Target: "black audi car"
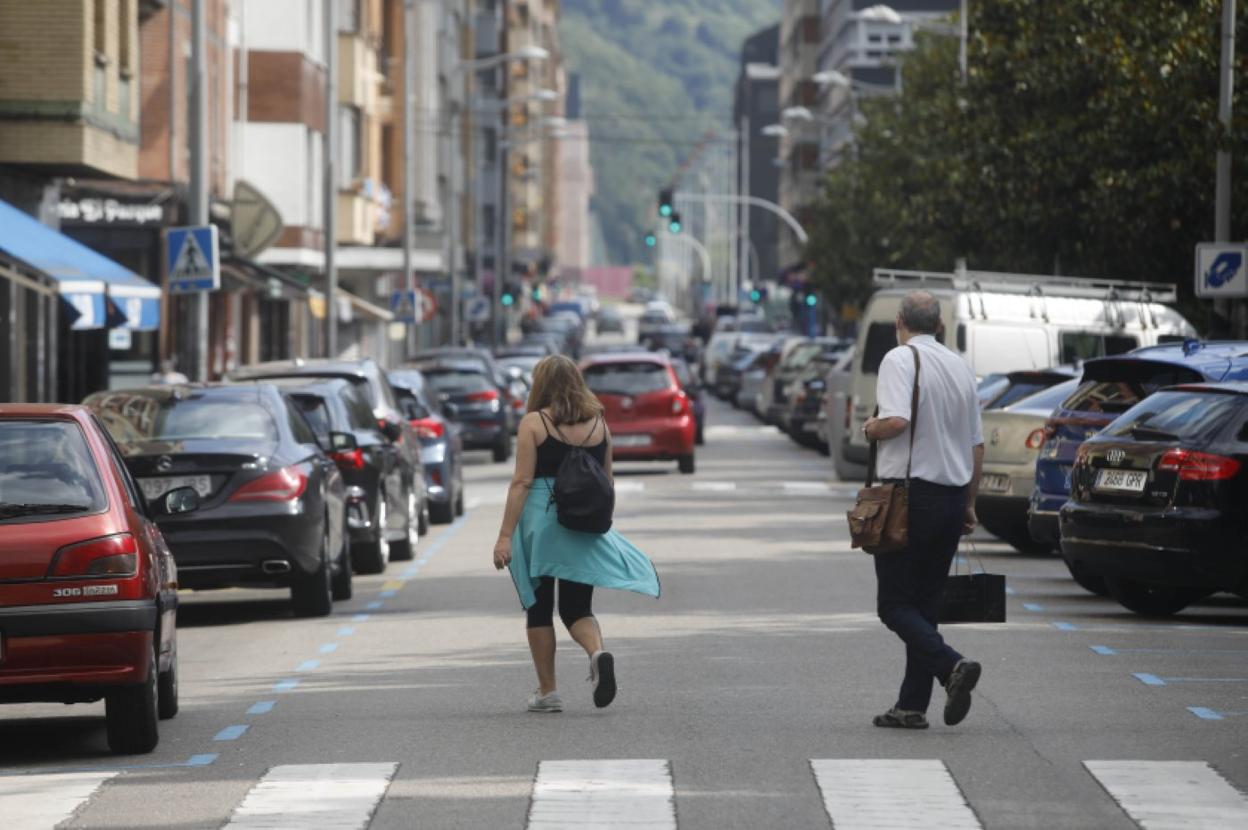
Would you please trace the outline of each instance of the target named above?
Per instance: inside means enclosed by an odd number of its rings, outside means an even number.
[[[459,425],[464,449],[489,449],[495,462],[506,462],[511,456],[514,415],[511,403],[511,393],[504,385],[501,389],[497,378],[488,372],[479,361],[450,357],[433,357],[418,361],[414,367],[424,376],[433,396],[437,397],[444,414]]]
[[[1161,390],[1135,404],[1078,449],[1071,474],[1071,496],[1059,511],[1062,554],[1078,567],[1104,578],[1112,595],[1125,607],[1143,615],[1170,615],[1214,591],[1233,591],[1248,596],[1248,475],[1248,381],[1175,386]]]
[[[297,406],[312,427],[322,446],[331,448],[329,454],[342,473],[347,487],[347,523],[354,569],[362,574],[383,573],[390,557],[390,543],[386,530],[391,511],[401,509],[401,495],[404,491],[404,467],[399,447],[382,434],[361,388],[341,378],[286,378],[268,381],[279,386]],[[355,445],[349,449],[333,449],[332,436],[336,433],[350,433]]]
[[[338,378],[350,382],[367,400],[378,428],[388,441],[396,447],[402,470],[402,486],[397,492],[388,490],[382,526],[386,529],[389,559],[407,560],[412,558],[420,536],[428,530],[428,506],[418,438],[401,411],[394,391],[380,366],[372,359],[350,360],[296,359],[250,365],[236,370],[230,374],[230,380],[237,381],[271,380],[285,378]]]
[[[290,588],[295,613],[304,616],[329,615],[333,597],[349,595],[351,574],[345,529],[346,489],[342,474],[324,450],[348,451],[355,441],[350,433],[331,433],[332,447],[324,448],[295,403],[272,384],[242,386],[186,385],[100,392],[85,399],[119,446],[127,466],[149,503],[178,488],[191,487],[199,494],[201,507],[195,512],[156,518],[173,554],[181,587],[202,589],[238,586]]]

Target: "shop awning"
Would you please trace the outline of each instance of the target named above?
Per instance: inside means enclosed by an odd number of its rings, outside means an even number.
[[[125,328],[135,330],[153,330],[159,328],[161,289],[138,275],[80,243],[43,224],[0,199],[0,251],[54,281],[59,294],[75,314],[72,324],[73,329]]]

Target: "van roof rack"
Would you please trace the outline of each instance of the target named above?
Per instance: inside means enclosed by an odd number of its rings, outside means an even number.
[[[952,273],[875,268],[873,274],[874,284],[881,287],[914,289],[921,288],[963,290],[1056,297],[1077,297],[1119,301],[1172,303],[1177,300],[1177,286],[1173,283],[1154,283],[1139,281],[960,270]]]

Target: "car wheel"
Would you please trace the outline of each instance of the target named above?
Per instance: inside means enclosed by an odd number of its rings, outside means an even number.
[[[678,466],[680,474],[693,474],[695,471],[695,457],[692,453],[680,456],[678,460]]]
[[[378,502],[374,515],[375,523],[377,527],[377,535],[376,539],[360,545],[358,551],[353,551],[353,559],[359,574],[379,574],[384,572],[390,558],[390,544],[386,537],[385,529],[388,522],[387,500],[384,493],[378,495]]]
[[[492,453],[493,461],[497,463],[505,462],[510,458],[511,452],[511,441],[510,436],[505,433],[503,433],[492,449]]]
[[[154,645],[148,656],[147,676],[143,682],[118,688],[106,694],[106,727],[108,744],[111,751],[117,754],[148,754],[158,745],[159,696],[158,687],[158,666]]]
[[[463,516],[465,512],[465,507],[462,481],[456,491],[454,512],[457,517]]]
[[[157,683],[158,716],[159,720],[169,720],[176,716],[179,710],[178,681],[178,657],[176,635],[175,631],[169,668],[165,671],[158,674]]]
[[[1192,603],[1210,593],[1199,589],[1178,588],[1150,585],[1129,579],[1115,578],[1106,578],[1106,582],[1113,598],[1126,608],[1141,616],[1154,617],[1168,617],[1178,613]]]
[[[296,568],[291,590],[292,607],[297,617],[321,617],[329,615],[332,611],[333,596],[332,575],[328,552],[328,527],[322,542],[318,567],[312,574],[305,574]]]
[[[332,577],[332,598],[336,601],[350,600],[353,595],[353,565],[349,540],[344,538],[343,549],[340,555],[340,566],[337,574]]]
[[[430,509],[430,504],[426,498],[423,508],[420,512],[419,517],[419,532],[422,537],[427,535],[430,531],[431,522]]]
[[[446,503],[431,503],[429,508],[430,518],[433,524],[449,524],[454,520],[456,507],[455,503],[452,499],[448,499]]]
[[[1110,596],[1110,590],[1104,577],[1090,571],[1082,565],[1074,563],[1064,559],[1069,572],[1073,580],[1083,589],[1097,596],[1106,597]]]
[[[390,558],[395,561],[405,561],[413,558],[420,536],[428,530],[422,527],[422,513],[415,489],[409,489],[406,504],[405,537],[401,540],[391,543],[390,550]]]

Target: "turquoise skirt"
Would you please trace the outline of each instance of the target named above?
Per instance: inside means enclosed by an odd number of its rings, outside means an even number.
[[[626,590],[657,598],[660,594],[659,580],[653,562],[614,528],[604,534],[586,533],[567,529],[557,522],[555,505],[550,500],[554,478],[540,478],[535,480],[528,496],[519,522],[512,536],[512,557],[509,568],[523,608],[528,609],[536,603],[535,590],[541,577],[549,576],[604,588]]]

